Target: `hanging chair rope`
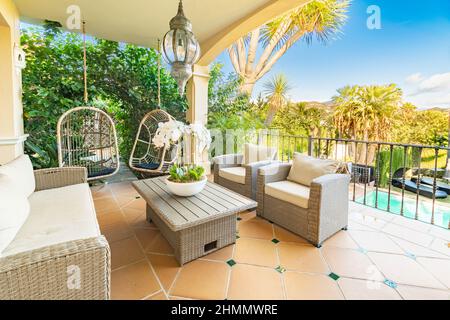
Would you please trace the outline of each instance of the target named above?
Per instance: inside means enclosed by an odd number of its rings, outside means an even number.
[[[84,84],[84,101],[87,106],[88,103],[88,97],[87,78],[87,59],[86,40],[86,30],[85,26],[86,22],[84,20],[83,22],[83,26],[82,30],[83,34],[83,64]]]
[[[158,39],[158,73],[157,77],[158,95],[158,104],[157,108],[160,109],[161,109],[161,48],[160,39]]]

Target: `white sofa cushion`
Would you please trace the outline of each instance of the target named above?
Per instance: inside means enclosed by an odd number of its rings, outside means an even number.
[[[241,184],[245,184],[246,169],[244,167],[238,166],[240,167],[233,167],[223,168],[219,170],[219,176],[228,180]]]
[[[243,160],[243,164],[248,164],[261,161],[274,160],[274,159],[276,155],[276,148],[269,147],[262,145],[258,145],[247,143],[244,146]]]
[[[16,188],[22,192],[28,197],[34,192],[35,188],[35,180],[33,168],[31,161],[27,155],[22,155],[18,157],[18,158],[7,164],[0,166],[0,174],[3,174],[9,177],[13,182]]]
[[[269,183],[265,185],[265,194],[277,199],[288,202],[297,206],[307,209],[309,200],[310,192],[310,188],[303,185],[298,184],[294,182],[286,181],[277,182]]]
[[[340,166],[340,163],[334,160],[328,159],[321,159],[315,158],[298,153],[295,152],[292,166],[288,176],[287,180],[307,186],[311,186],[311,184],[314,179],[327,174],[331,174],[336,173]]]
[[[27,197],[21,192],[15,189],[12,180],[7,176],[0,173],[0,256],[2,256],[2,252],[7,248],[16,236],[18,232],[25,222],[30,212],[30,206]]]
[[[2,254],[5,256],[66,242],[76,240],[97,237],[101,234],[96,217],[94,205],[88,184],[78,184],[60,188],[45,190],[36,192],[29,198],[30,206],[30,214],[27,220],[18,233],[15,238],[5,250]]]

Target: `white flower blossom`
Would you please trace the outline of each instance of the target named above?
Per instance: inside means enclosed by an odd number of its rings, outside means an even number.
[[[198,149],[201,151],[209,149],[212,141],[210,133],[203,124],[196,124],[186,125],[181,122],[172,120],[170,121],[158,124],[158,128],[152,140],[153,144],[158,148],[169,147],[170,145],[177,144],[184,134],[189,135],[195,137],[198,144]]]

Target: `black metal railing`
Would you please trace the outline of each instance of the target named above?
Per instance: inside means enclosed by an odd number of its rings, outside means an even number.
[[[296,152],[302,153],[319,158],[328,158],[347,163],[352,177],[350,191],[350,200],[364,205],[369,206],[413,219],[419,220],[450,229],[450,185],[446,184],[444,178],[447,156],[450,148],[446,147],[359,140],[328,138],[282,134],[277,131],[263,130],[246,136],[234,145],[234,152],[239,152],[244,142],[248,142],[276,147],[278,151],[278,160],[290,162]]]

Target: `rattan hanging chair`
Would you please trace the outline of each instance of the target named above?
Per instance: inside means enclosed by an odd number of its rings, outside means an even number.
[[[178,157],[178,145],[174,145],[168,148],[156,148],[153,143],[152,140],[158,128],[157,124],[175,120],[172,116],[165,111],[160,109],[156,109],[151,111],[145,115],[140,124],[129,160],[129,165],[131,169],[146,175],[159,175],[167,173],[170,166],[175,163]]]
[[[88,181],[103,179],[111,176],[117,173],[120,168],[118,144],[117,135],[115,125],[111,117],[103,111],[97,108],[89,106],[76,107],[64,113],[60,118],[57,125],[57,139],[59,167],[86,167],[88,174]],[[87,63],[85,22],[83,20],[83,58],[84,102],[88,105]]]
[[[119,154],[116,130],[114,123],[110,116],[103,111],[93,107],[77,107],[68,111],[59,119],[57,127],[58,156],[60,167],[83,167],[87,168],[88,174],[88,181],[107,178],[117,173],[120,169]]]

